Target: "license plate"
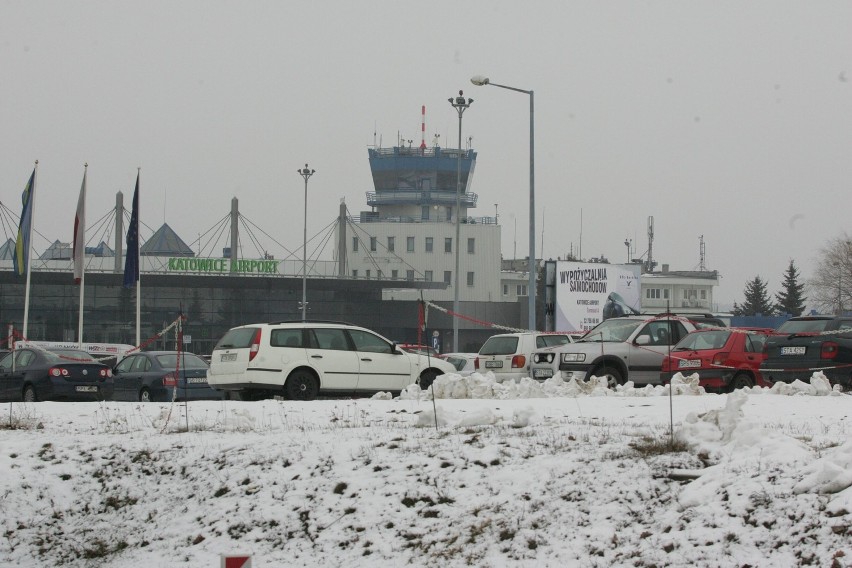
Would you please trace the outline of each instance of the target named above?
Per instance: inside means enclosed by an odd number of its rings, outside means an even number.
[[[678,368],[697,368],[701,366],[701,360],[679,360]]]
[[[781,355],[804,355],[806,352],[806,346],[789,346],[787,347],[781,347]]]
[[[191,384],[196,384],[207,383],[207,381],[206,377],[191,377],[187,379],[187,382]]]
[[[98,392],[98,387],[96,386],[81,385],[75,387],[76,392]]]
[[[237,353],[230,353],[226,354],[222,354],[220,360],[222,362],[229,362],[236,361],[237,357]]]
[[[553,369],[533,369],[533,374],[534,378],[551,378],[553,375]]]
[[[491,360],[485,362],[485,367],[488,368],[502,368],[503,366],[503,362],[499,360]]]

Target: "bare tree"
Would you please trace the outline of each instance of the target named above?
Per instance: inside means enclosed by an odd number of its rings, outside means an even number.
[[[810,298],[817,310],[823,313],[832,313],[839,314],[852,308],[852,238],[845,233],[828,242],[820,251],[814,276],[809,280]]]

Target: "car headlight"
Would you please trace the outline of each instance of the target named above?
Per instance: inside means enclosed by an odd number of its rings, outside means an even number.
[[[536,353],[535,356],[535,363],[548,363],[548,364],[552,363],[555,357],[554,353]]]
[[[585,353],[566,353],[562,355],[562,362],[585,362]]]

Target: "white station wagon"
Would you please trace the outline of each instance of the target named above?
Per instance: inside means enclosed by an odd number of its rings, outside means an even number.
[[[246,401],[278,394],[294,400],[314,400],[321,391],[330,393],[400,391],[415,382],[426,389],[439,374],[455,372],[453,365],[440,359],[403,351],[391,341],[368,329],[344,323],[314,322],[285,322],[252,324],[233,328],[217,343],[211,355],[208,383],[213,389],[231,392]]]

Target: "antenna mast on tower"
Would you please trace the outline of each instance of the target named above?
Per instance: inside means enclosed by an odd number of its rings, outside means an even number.
[[[426,150],[425,137],[425,123],[426,109],[425,105],[422,105],[422,109],[421,114],[422,118],[421,123],[421,141],[420,150]]]
[[[654,228],[654,217],[649,215],[648,222],[648,254],[646,266],[646,271],[649,273],[653,272],[656,263],[653,260],[653,250]]]
[[[705,246],[703,234],[699,236],[700,250],[700,256],[699,271],[706,271],[705,256]]]

